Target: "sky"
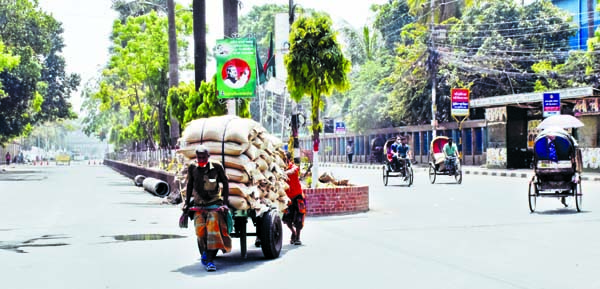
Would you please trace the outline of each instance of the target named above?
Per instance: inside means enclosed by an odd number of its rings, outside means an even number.
[[[112,28],[112,24],[117,15],[111,8],[112,0],[39,0],[40,7],[45,11],[53,15],[58,21],[62,22],[64,31],[63,36],[66,47],[62,50],[67,64],[67,72],[80,74],[82,78],[81,88],[89,79],[98,76],[103,66],[108,60],[108,48],[110,44],[109,36]],[[305,8],[311,8],[329,13],[335,22],[343,19],[356,28],[363,27],[373,16],[369,9],[372,4],[383,4],[388,0],[363,0],[353,1],[350,6],[348,0],[295,0],[294,3]],[[216,0],[206,0],[207,20],[209,31],[207,38],[209,48],[215,40],[223,37],[222,1]],[[270,3],[284,5],[288,5],[289,0],[243,0],[239,15],[242,16],[249,12],[253,6]],[[78,112],[81,104],[80,92],[74,92],[71,96],[71,101],[76,112]],[[190,4],[192,0],[175,0],[178,4],[186,5]],[[208,75],[213,74],[215,69],[207,71]]]

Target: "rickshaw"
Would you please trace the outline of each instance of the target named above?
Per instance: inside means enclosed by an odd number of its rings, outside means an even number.
[[[400,168],[393,167],[393,154],[391,146],[396,140],[396,138],[393,138],[386,141],[383,147],[383,151],[385,154],[384,158],[383,175],[383,182],[386,187],[388,184],[389,177],[402,177],[404,171],[404,176],[403,181],[409,186],[413,185],[414,175],[410,160],[409,158],[403,158],[404,162],[399,162],[402,164]]]
[[[383,163],[383,148],[385,143],[385,139],[381,137],[378,136],[371,141],[371,153],[369,157],[369,162],[370,164],[377,163]]]
[[[445,136],[438,136],[432,140],[430,145],[429,164],[429,179],[432,184],[434,184],[438,175],[442,175],[453,176],[457,184],[462,184],[462,171],[460,163],[460,159],[456,157],[450,157],[452,161],[450,166],[446,166],[445,162],[446,158],[443,152],[443,146],[447,143],[449,138]]]
[[[582,162],[581,151],[577,148],[576,143],[569,133],[561,129],[551,129],[542,131],[537,137],[534,142],[534,160],[533,164],[534,168],[534,175],[529,183],[528,198],[530,211],[533,213],[536,208],[537,197],[559,198],[574,197],[577,211],[581,213],[582,207],[582,199],[581,178]],[[554,145],[554,154],[550,149]]]

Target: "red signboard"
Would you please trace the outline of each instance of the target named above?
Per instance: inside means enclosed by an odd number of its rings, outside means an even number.
[[[454,116],[469,116],[469,105],[470,93],[469,89],[459,88],[455,88],[451,90],[451,114]]]

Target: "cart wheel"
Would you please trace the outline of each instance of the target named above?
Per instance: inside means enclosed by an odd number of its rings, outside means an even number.
[[[387,170],[385,164],[383,167],[383,182],[386,187],[388,185],[389,173]]]
[[[436,178],[436,172],[435,168],[433,164],[430,164],[429,167],[429,179],[432,185],[433,183],[434,185]]]
[[[574,194],[576,207],[577,211],[580,212],[582,211],[582,193],[581,178],[579,178],[579,181],[574,190]]]
[[[267,259],[273,259],[277,258],[280,254],[282,246],[282,224],[281,219],[278,213],[274,210],[270,210],[269,212],[265,212],[262,217],[260,221],[260,227],[261,225],[260,234],[261,246],[263,254]]]
[[[247,218],[245,217],[238,217],[234,219],[234,227],[236,232],[239,237],[240,241],[240,246],[241,256],[242,258],[246,258],[247,254]]]
[[[456,171],[454,176],[457,184],[461,184],[462,182],[462,170],[457,170],[459,171]]]
[[[536,207],[536,199],[538,194],[538,190],[536,185],[534,182],[530,182],[529,187],[528,193],[528,197],[530,212],[532,213],[535,211]],[[532,192],[532,188],[533,186],[533,190]]]
[[[414,173],[412,167],[408,167],[407,169],[408,181],[408,186],[410,187],[413,183],[414,177]]]

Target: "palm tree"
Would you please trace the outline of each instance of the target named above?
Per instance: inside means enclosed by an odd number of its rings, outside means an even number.
[[[336,38],[337,33],[332,28],[332,22],[329,17],[321,14],[314,14],[310,17],[301,17],[293,24],[290,34],[290,49],[284,60],[288,75],[286,83],[292,97],[297,103],[305,96],[309,96],[311,100],[311,125],[313,144],[313,178],[312,187],[316,186],[318,175],[319,132],[323,129],[319,119],[319,112],[323,109],[324,103],[323,95],[331,95],[334,89],[341,91],[349,89],[348,74],[351,68],[351,62],[344,57],[341,47]]]
[[[195,89],[198,91],[202,82],[206,82],[206,59],[207,55],[206,48],[206,0],[193,0],[193,35],[195,47],[194,48],[195,77]]]

